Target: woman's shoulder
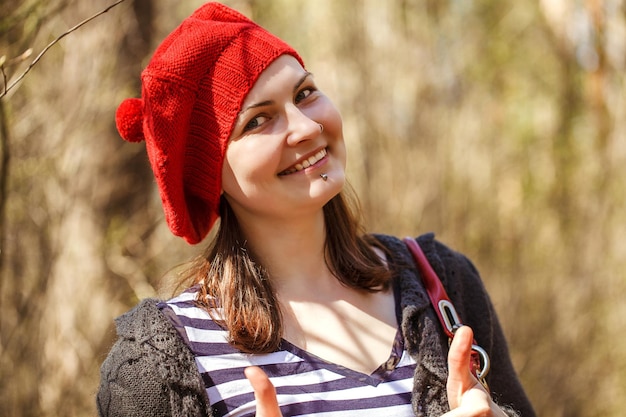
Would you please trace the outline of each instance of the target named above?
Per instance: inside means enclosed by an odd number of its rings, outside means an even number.
[[[141,301],[135,306],[115,319],[116,328],[118,337],[129,339],[143,340],[148,336],[160,333],[168,330],[169,324],[166,318],[162,315],[158,306],[162,301],[158,299],[150,298]]]
[[[172,415],[164,411],[178,406],[172,403],[172,399],[179,398],[181,407],[184,396],[195,396],[198,405],[206,404],[204,389],[195,365],[193,355],[178,334],[175,328],[159,308],[160,300],[154,299],[145,299],[115,320],[118,338],[101,367],[101,380],[97,399],[99,413],[103,416],[123,411],[123,415]],[[206,408],[205,413],[188,415],[206,415]]]
[[[148,366],[152,363],[162,363],[162,360],[183,362],[193,361],[193,357],[171,322],[161,311],[159,305],[162,301],[155,299],[144,299],[130,310],[115,319],[117,338],[102,366],[102,370],[112,370],[124,363],[134,363],[138,366]]]
[[[480,334],[491,331],[492,321],[495,314],[492,307],[490,299],[480,275],[472,262],[464,255],[436,239],[434,233],[426,233],[416,238],[429,263],[442,283],[449,297],[465,323],[473,327],[476,333]],[[403,240],[396,237],[381,235],[375,236],[391,253],[396,264],[403,263],[397,267],[400,271],[399,276],[415,277],[419,280],[419,272],[415,270],[415,265],[409,250]],[[406,273],[410,270],[414,273]]]
[[[436,238],[434,233],[425,233],[414,238],[418,243],[432,267],[453,300],[467,295],[468,291],[473,294],[484,293],[484,288],[479,274],[473,263],[463,254],[453,249]],[[410,252],[403,239],[394,236],[379,234],[372,236],[385,247],[392,263],[400,272],[415,269],[415,264]],[[420,274],[415,274],[418,278]]]
[[[435,233],[429,232],[420,235],[414,238],[410,237],[416,241],[434,268],[445,269],[445,266],[452,266],[458,268],[467,268],[476,271],[469,259],[461,253],[453,249],[436,238]],[[406,245],[402,239],[398,237],[384,234],[373,234],[372,236],[386,248],[389,253],[396,261],[401,260],[412,264],[413,262],[411,255]]]

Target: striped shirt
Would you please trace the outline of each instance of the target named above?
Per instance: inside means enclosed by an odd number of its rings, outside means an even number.
[[[193,353],[210,401],[216,416],[255,416],[254,393],[243,372],[246,367],[255,365],[264,370],[276,388],[278,402],[284,416],[367,417],[393,416],[398,417],[412,417],[411,399],[415,362],[404,349],[402,334],[398,331],[389,359],[370,375],[355,371],[326,361],[284,340],[277,351],[269,354],[244,354],[227,343],[227,332],[211,318],[207,311],[195,305],[198,289],[193,287],[178,296],[160,304],[159,308],[172,322]],[[396,290],[396,304],[399,305],[399,295]]]

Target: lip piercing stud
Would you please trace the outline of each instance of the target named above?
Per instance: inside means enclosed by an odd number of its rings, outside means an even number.
[[[324,173],[319,175],[321,176],[320,177],[325,181],[327,181],[328,177],[328,175]]]

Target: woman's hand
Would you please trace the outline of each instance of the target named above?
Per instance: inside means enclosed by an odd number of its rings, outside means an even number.
[[[448,356],[448,362],[449,374],[447,382],[447,388],[448,400],[451,411],[441,417],[498,417],[507,415],[493,402],[490,395],[470,371],[471,349],[473,341],[473,331],[466,325],[457,330],[451,344]]]
[[[245,369],[244,373],[252,386],[257,404],[256,417],[282,417],[278,404],[276,396],[276,391],[273,385],[263,370],[256,366],[252,366]]]

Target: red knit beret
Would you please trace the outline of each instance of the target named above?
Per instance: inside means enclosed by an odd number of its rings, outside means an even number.
[[[124,140],[135,142],[145,140],[148,155],[160,193],[167,223],[172,233],[183,238],[190,244],[198,243],[205,237],[219,216],[222,165],[229,138],[243,101],[262,71],[281,55],[290,54],[304,65],[297,52],[284,42],[239,13],[219,3],[207,3],[182,22],[159,46],[142,74],[142,97],[126,99],[120,105],[116,114],[117,128]]]

